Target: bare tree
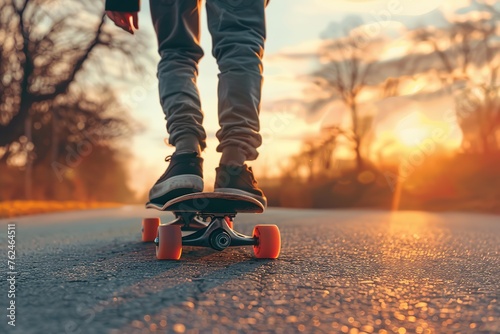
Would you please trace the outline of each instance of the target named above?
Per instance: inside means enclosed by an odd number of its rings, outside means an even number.
[[[340,99],[345,105],[350,113],[351,127],[346,129],[338,126],[336,130],[342,135],[346,137],[352,144],[356,159],[356,166],[358,170],[362,169],[364,162],[361,150],[364,138],[372,125],[365,122],[369,119],[359,113],[359,96],[361,92],[367,85],[367,80],[369,75],[373,68],[373,61],[366,61],[366,53],[367,40],[352,32],[345,37],[326,42],[319,52],[319,56],[323,63],[319,70],[315,71],[312,75],[313,82],[319,90],[319,96],[311,105],[313,112],[322,109],[336,99]]]
[[[495,7],[483,2],[476,2],[480,10],[487,11],[492,15],[488,19],[451,21],[449,27],[438,29],[425,27],[414,32],[414,37],[417,42],[426,44],[431,46],[433,51],[440,61],[441,67],[436,72],[439,76],[444,88],[450,91],[454,98],[457,118],[464,135],[463,147],[467,150],[476,150],[487,154],[494,150],[498,150],[500,146],[496,142],[496,133],[500,128],[500,101],[498,80],[500,67],[500,58],[498,54],[500,47],[497,34],[499,14]]]
[[[290,158],[290,164],[285,168],[283,168],[283,175],[288,178],[297,179],[302,179],[305,177],[310,182],[315,181],[321,174],[324,181],[324,176],[333,171],[334,163],[334,158],[333,154],[337,145],[337,139],[339,135],[338,129],[335,127],[324,127],[319,135],[304,142],[300,152]]]
[[[68,0],[63,7],[58,0],[5,0],[0,7],[0,66],[2,85],[0,93],[0,144],[0,160],[5,162],[10,158],[25,156],[21,167],[25,169],[26,185],[25,196],[29,199],[31,191],[31,170],[34,163],[43,161],[48,153],[52,161],[57,161],[60,146],[68,143],[79,136],[64,134],[60,131],[70,124],[79,123],[79,132],[96,132],[103,138],[116,137],[117,131],[113,125],[125,123],[109,115],[110,109],[119,103],[108,88],[113,82],[130,80],[143,71],[150,61],[146,54],[137,54],[139,50],[144,50],[146,46],[142,39],[133,39],[106,23],[102,1],[94,0],[84,1]],[[101,94],[105,98],[100,100],[95,97]]]

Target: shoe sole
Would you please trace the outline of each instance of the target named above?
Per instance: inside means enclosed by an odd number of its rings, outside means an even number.
[[[162,182],[153,186],[151,190],[149,195],[150,201],[154,201],[154,199],[160,198],[166,195],[171,192],[181,189],[191,190],[191,192],[201,192],[203,189],[203,179],[197,175],[193,175],[185,174],[183,175],[173,176]]]
[[[232,194],[248,196],[253,198],[259,201],[266,209],[267,205],[267,201],[264,197],[260,196],[254,194],[240,189],[230,188],[217,188],[213,191],[215,192],[222,193],[228,193]]]

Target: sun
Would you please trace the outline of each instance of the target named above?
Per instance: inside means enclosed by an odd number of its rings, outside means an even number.
[[[408,113],[401,115],[392,115],[392,117],[384,120],[384,123],[380,123],[376,130],[376,137],[373,143],[372,153],[372,158],[381,160],[386,159],[399,159],[415,152],[422,151],[428,155],[436,153],[447,153],[456,151],[462,145],[463,134],[458,124],[455,119],[440,119],[438,115],[434,120],[415,108]]]
[[[421,143],[429,136],[430,128],[425,126],[420,127],[416,127],[408,130],[395,132],[395,135],[399,143],[403,146],[410,148],[416,147],[420,143]]]
[[[428,138],[432,137],[432,132],[435,127],[435,122],[430,120],[423,114],[419,112],[412,112],[400,120],[396,125],[394,129],[393,135],[400,145],[406,148],[413,148],[417,146]]]

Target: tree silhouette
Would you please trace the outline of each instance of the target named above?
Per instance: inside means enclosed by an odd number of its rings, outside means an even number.
[[[66,149],[75,146],[85,136],[90,136],[100,145],[119,136],[126,135],[131,129],[127,124],[126,113],[109,87],[116,82],[129,82],[144,70],[150,62],[149,56],[136,52],[145,49],[146,45],[142,39],[133,39],[106,23],[102,1],[93,0],[85,1],[68,0],[63,7],[58,0],[4,0],[0,6],[0,69],[2,84],[0,95],[0,162],[23,169],[25,177],[25,198],[32,197],[32,169],[43,163],[50,165],[58,161],[67,154]]]
[[[419,29],[414,32],[414,38],[417,42],[430,45],[434,53],[440,61],[441,66],[436,71],[442,82],[444,88],[453,94],[457,119],[464,135],[463,148],[468,151],[476,151],[488,154],[500,148],[496,140],[496,134],[500,127],[500,87],[497,82],[500,72],[500,58],[497,53],[500,49],[497,32],[500,14],[493,5],[481,1],[476,1],[479,10],[489,13],[489,17],[475,20],[465,20],[457,19],[451,20],[449,26],[440,29],[425,27]]]
[[[316,111],[321,110],[333,101],[337,99],[341,100],[345,105],[349,111],[351,124],[350,128],[344,128],[337,125],[337,132],[347,138],[353,145],[356,161],[356,166],[358,170],[362,169],[364,162],[361,149],[364,138],[370,129],[369,119],[359,113],[359,96],[361,92],[368,84],[367,79],[373,69],[373,61],[366,61],[365,48],[368,42],[354,30],[348,30],[345,37],[333,39],[324,43],[319,52],[319,57],[322,62],[320,68],[311,75],[313,83],[318,89],[318,95],[311,104],[311,110]]]

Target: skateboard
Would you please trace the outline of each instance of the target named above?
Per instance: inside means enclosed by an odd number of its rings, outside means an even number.
[[[190,246],[209,247],[218,251],[222,251],[228,247],[253,246],[255,258],[274,259],[279,256],[281,245],[280,231],[276,225],[268,224],[259,224],[254,227],[252,236],[247,236],[238,232],[234,228],[234,219],[238,213],[262,213],[265,209],[260,202],[249,196],[228,193],[200,192],[181,196],[169,201],[162,206],[152,203],[147,203],[145,207],[163,211],[172,211],[176,219],[166,224],[161,224],[160,218],[144,218],[142,224],[142,242],[154,242],[156,246],[156,257],[160,260],[179,260],[182,253],[182,246]]]

